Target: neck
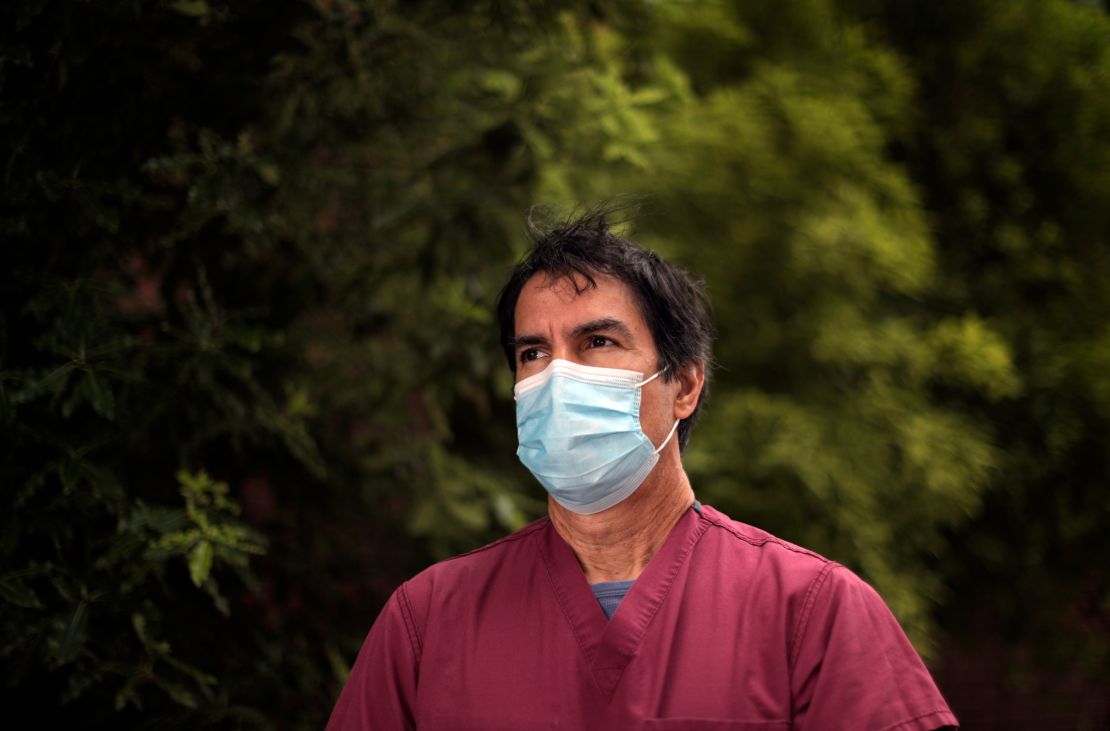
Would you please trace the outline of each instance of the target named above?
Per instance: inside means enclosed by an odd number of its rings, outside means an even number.
[[[677,521],[693,503],[694,495],[688,479],[674,450],[674,459],[661,460],[646,481],[629,497],[617,505],[594,515],[581,515],[568,510],[549,498],[549,516],[555,529],[574,551],[589,583],[637,579],[670,533]]]

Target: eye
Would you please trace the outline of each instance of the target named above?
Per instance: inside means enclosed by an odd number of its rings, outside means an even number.
[[[589,338],[587,342],[587,348],[601,348],[617,344],[612,339],[604,336],[594,335]]]
[[[537,360],[545,355],[539,348],[528,348],[520,352],[519,356],[520,362],[529,362]]]

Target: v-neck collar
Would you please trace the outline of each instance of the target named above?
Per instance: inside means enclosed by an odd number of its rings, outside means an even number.
[[[677,522],[664,542],[622,601],[619,608],[611,619],[607,619],[598,603],[572,550],[548,521],[540,542],[541,552],[558,602],[585,657],[595,684],[607,703],[611,699],[625,668],[634,656],[650,624],[667,596],[676,576],[688,559],[694,546],[709,525],[694,509],[689,509]]]

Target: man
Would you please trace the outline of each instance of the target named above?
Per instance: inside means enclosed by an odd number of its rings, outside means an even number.
[[[877,593],[847,569],[698,503],[680,459],[706,387],[712,330],[702,290],[685,272],[610,232],[602,216],[590,216],[544,234],[502,291],[498,306],[505,351],[514,372],[520,458],[549,493],[548,516],[489,546],[432,566],[397,589],[374,624],[330,719],[329,729],[827,729],[923,731],[957,724],[917,655]]]

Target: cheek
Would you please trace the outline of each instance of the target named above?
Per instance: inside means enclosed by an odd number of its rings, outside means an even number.
[[[644,393],[641,401],[640,420],[645,433],[655,441],[661,439],[673,424],[674,414],[673,384],[661,384],[660,388],[655,389],[650,393]]]
[[[546,362],[537,361],[518,361],[516,365],[515,382],[518,382],[528,377],[536,374],[542,371],[546,365]]]

